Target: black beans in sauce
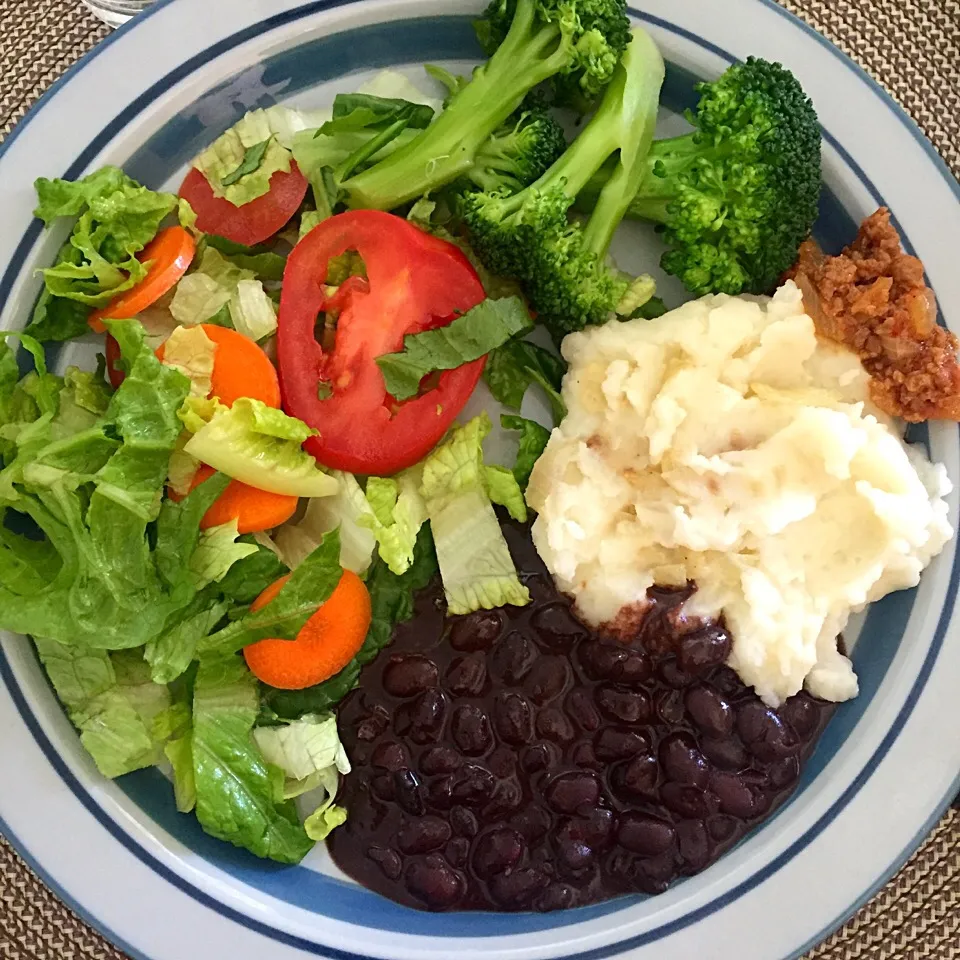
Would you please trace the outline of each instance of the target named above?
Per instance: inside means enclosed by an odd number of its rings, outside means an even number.
[[[571,908],[629,892],[662,893],[675,879],[704,869],[787,798],[830,713],[830,706],[801,693],[776,711],[765,706],[725,664],[731,641],[722,622],[685,622],[680,607],[693,589],[652,588],[649,610],[625,641],[602,636],[577,621],[568,599],[557,592],[524,527],[505,522],[504,531],[517,566],[534,599],[531,605],[447,619],[439,581],[418,595],[414,619],[398,627],[389,650],[362,671],[360,687],[345,699],[338,713],[342,739],[354,766],[338,799],[349,811],[348,822],[330,836],[330,849],[340,868],[363,884],[400,903],[424,909],[547,910]]]

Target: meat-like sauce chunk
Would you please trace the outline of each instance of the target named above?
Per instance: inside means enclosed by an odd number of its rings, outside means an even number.
[[[890,222],[890,212],[883,207],[862,223],[856,240],[838,256],[826,256],[812,239],[802,246],[794,277],[803,292],[806,308],[814,320],[820,335],[845,345],[857,353],[870,376],[872,399],[881,410],[910,422],[938,419],[960,420],[960,366],[957,359],[958,339],[936,323],[936,298],[925,282],[922,262],[903,252],[899,235]]]

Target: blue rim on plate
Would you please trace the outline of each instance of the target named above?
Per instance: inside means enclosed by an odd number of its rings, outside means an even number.
[[[960,574],[960,558],[956,558],[952,571],[946,600],[935,635],[922,668],[895,722],[867,764],[843,794],[817,823],[778,857],[722,897],[693,912],[635,938],[596,950],[564,955],[569,960],[591,960],[617,955],[632,947],[643,945],[698,921],[741,896],[776,872],[821,833],[866,783],[881,760],[891,748],[914,708],[938,657],[953,610]],[[8,660],[0,649],[0,673],[31,732],[51,764],[78,799],[125,847],[170,883],[221,915],[279,941],[309,952],[349,960],[365,960],[359,955],[333,950],[259,922],[223,904],[196,888],[144,850],[105,813],[69,769],[44,733],[19,689]],[[67,177],[79,176],[108,142],[160,96],[195,70],[254,36],[313,15],[318,12],[348,5],[352,0],[322,0],[274,16],[222,40],[180,66],[131,103],[106,127],[92,141],[65,173]],[[0,149],[0,159],[30,122],[62,85],[87,66],[107,47],[126,32],[137,27],[136,23],[125,27],[109,38],[48,91]],[[40,224],[34,223],[20,242],[17,252],[0,281],[0,301],[5,301],[23,267],[23,262],[40,234]],[[727,62],[734,62],[734,57],[714,44],[660,18],[637,11],[630,11],[637,17],[696,44]],[[878,675],[870,663],[861,667],[861,678],[864,682],[865,694],[856,711],[848,707],[845,727],[852,729],[869,704],[870,687],[879,687],[890,661],[888,657]],[[463,58],[472,54],[454,41],[449,47],[450,37],[464,33],[447,35],[434,18],[431,22],[431,58]],[[943,162],[915,126],[887,95],[870,80],[915,139],[922,143],[960,199],[960,187],[952,179]],[[825,131],[825,139],[868,190],[877,206],[883,204],[881,195],[850,155],[832,135]],[[853,221],[838,202],[827,196],[827,214],[837,235],[849,235]],[[770,0],[761,1],[819,39],[834,55],[869,79],[831,44]],[[404,47],[396,22],[388,25],[393,43],[392,63],[411,62],[410,50]],[[895,618],[901,622],[900,633],[910,613],[913,592],[893,597],[893,607],[900,607]],[[455,916],[456,930],[446,934],[431,928],[432,935],[469,937],[473,921],[463,914]],[[84,914],[77,903],[41,869],[46,882],[79,913]],[[593,908],[581,908],[599,915],[619,910],[619,900]],[[174,1],[161,0],[136,22],[141,23]],[[580,922],[579,911],[573,911],[559,923],[554,919],[548,926]],[[523,931],[538,928],[536,915],[520,921],[529,925]],[[822,767],[830,757],[821,749],[814,761]],[[897,858],[890,872],[909,855],[915,843]],[[872,615],[889,617],[892,608],[884,612],[876,604]],[[403,911],[406,921],[401,929],[408,929],[415,924],[409,918],[409,911]],[[856,908],[856,904],[840,913],[836,924]],[[143,791],[127,789],[128,796],[140,793],[139,802],[143,806]],[[121,944],[131,954],[141,956],[130,944]],[[943,802],[940,812],[951,801],[951,792]],[[111,931],[105,931],[116,943],[120,938]],[[385,66],[389,64],[365,62],[364,66]],[[260,868],[264,876],[271,877],[271,870]],[[140,777],[148,790],[152,783]],[[84,917],[97,926],[97,918]],[[131,167],[134,177],[143,173]],[[831,726],[836,734],[838,717]],[[912,250],[908,238],[904,237],[908,250]],[[10,834],[5,824],[0,820],[5,833]],[[279,896],[276,890],[269,890],[270,895]],[[923,839],[920,831],[914,841]],[[325,883],[338,883],[325,877]],[[231,872],[222,862],[217,865]],[[392,904],[383,909],[388,914]],[[387,924],[384,929],[398,929]],[[41,866],[30,860],[35,869]],[[22,849],[14,836],[10,838]],[[481,935],[490,935],[487,928]]]

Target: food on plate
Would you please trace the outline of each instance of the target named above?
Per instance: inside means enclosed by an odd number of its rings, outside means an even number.
[[[172,801],[211,835],[260,857],[296,864],[329,835],[335,860],[353,877],[401,903],[426,909],[555,910],[635,891],[654,893],[708,865],[786,800],[835,705],[858,692],[839,634],[852,610],[912,584],[950,536],[946,472],[904,441],[891,416],[953,416],[957,362],[954,338],[934,325],[934,297],[881,211],[841,257],[824,257],[808,238],[819,195],[820,134],[812,104],[786,68],[754,58],[703,85],[689,135],[654,140],[665,62],[650,35],[630,26],[622,0],[493,0],[476,26],[490,59],[465,79],[430,66],[431,93],[392,70],[333,100],[332,109],[257,108],[211,136],[175,195],[153,191],[110,166],[75,181],[37,180],[39,219],[71,221],[20,345],[34,366],[25,376],[12,342],[0,341],[0,627],[32,636],[50,681],[98,769],[109,778],[158,765],[170,776]],[[606,255],[624,216],[659,223],[664,267],[704,298],[669,312],[650,275],[627,276]],[[97,370],[49,371],[42,344],[87,336],[106,330]],[[480,379],[504,411],[498,428],[517,445],[510,463],[493,463]],[[588,117],[569,146],[559,108]]]
[[[668,250],[660,260],[663,270],[678,277],[692,293],[766,293],[794,262],[799,244],[807,239],[817,215],[821,185],[820,128],[814,106],[792,73],[780,65],[753,57],[728,69],[717,81],[698,84],[700,99],[692,118],[696,131],[677,137],[654,141],[646,159],[646,174],[628,209],[627,216],[660,224]],[[593,177],[578,200],[577,208],[592,209],[614,170],[609,166]]]
[[[676,616],[690,589],[653,589],[645,625],[625,642],[590,629],[575,617],[570,598],[558,591],[523,526],[509,521],[504,529],[523,582],[534,598],[529,606],[449,618],[439,582],[418,595],[413,619],[398,628],[390,648],[360,674],[359,686],[339,707],[343,743],[354,767],[338,799],[350,812],[345,826],[330,837],[332,857],[349,876],[401,903],[426,909],[549,910],[574,907],[629,892],[659,893],[675,879],[704,869],[787,797],[833,707],[802,692],[775,711],[764,706],[724,663],[732,642],[722,623]]]
[[[570,332],[618,316],[630,316],[652,298],[656,283],[647,275],[633,280],[608,264],[606,258],[614,234],[646,174],[645,160],[653,139],[664,68],[662,57],[649,35],[640,29],[632,31],[631,40],[592,118],[566,152],[540,178],[520,192],[506,195],[501,191],[468,193],[461,199],[461,212],[474,248],[487,267],[495,273],[520,278],[532,306],[557,341]],[[586,224],[569,222],[568,212],[587,181],[610,160],[614,166]]]
[[[916,257],[905,254],[887,209],[880,209],[861,224],[856,240],[838,256],[826,256],[812,239],[803,244],[794,276],[819,334],[853,349],[871,377],[870,394],[872,401],[887,414],[913,423],[931,419],[960,420],[960,366],[955,335],[937,324],[936,297],[925,283],[923,265]]]
[[[588,623],[629,633],[643,614],[650,586],[697,584],[687,608],[693,616],[723,617],[734,638],[729,665],[773,707],[804,688],[824,700],[841,701],[857,695],[857,684],[850,661],[837,652],[836,640],[851,613],[892,591],[917,585],[921,572],[952,535],[945,498],[951,488],[944,467],[931,464],[921,449],[904,444],[892,423],[869,403],[868,377],[855,354],[817,337],[796,285],[789,282],[768,300],[713,296],[690,302],[653,322],[636,321],[594,328],[567,338],[562,348],[569,365],[563,395],[568,411],[533,470],[526,497],[538,516],[532,531],[539,552]]]

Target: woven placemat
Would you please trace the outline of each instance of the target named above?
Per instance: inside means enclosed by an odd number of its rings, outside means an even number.
[[[812,24],[878,78],[921,127],[960,179],[960,0],[782,0],[783,5]],[[960,960],[960,812],[951,809],[905,868],[841,930],[808,956],[807,960]],[[4,137],[45,89],[109,31],[78,0],[0,0],[0,138]],[[58,900],[0,836],[0,958],[10,960],[123,960],[127,959]]]

